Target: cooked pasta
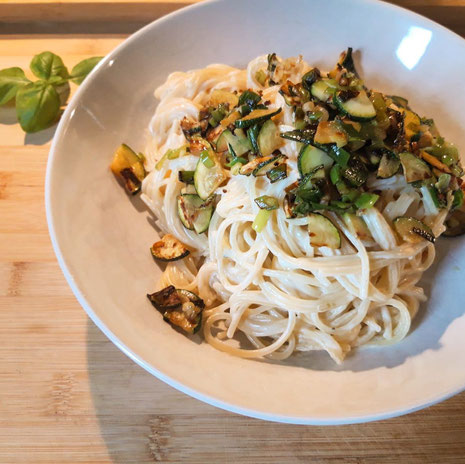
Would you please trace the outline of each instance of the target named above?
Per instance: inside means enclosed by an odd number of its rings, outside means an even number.
[[[173,73],[154,93],[159,103],[150,125],[150,137],[145,156],[145,167],[148,172],[142,183],[142,199],[155,216],[157,225],[164,234],[170,234],[189,249],[188,256],[168,263],[159,283],[160,290],[170,286],[198,295],[204,303],[202,329],[205,340],[215,348],[240,357],[284,359],[296,351],[324,350],[339,364],[353,348],[363,345],[396,343],[406,336],[420,305],[427,298],[418,282],[435,258],[434,238],[444,233],[446,216],[460,199],[458,158],[448,164],[435,151],[439,136],[433,122],[418,120],[424,140],[422,150],[442,162],[427,166],[434,184],[406,179],[406,160],[392,175],[382,178],[376,173],[388,145],[386,133],[393,127],[391,116],[378,140],[372,136],[358,144],[344,133],[346,143],[318,144],[313,130],[313,145],[299,141],[298,137],[318,127],[330,127],[329,121],[338,121],[362,132],[365,126],[383,128],[380,111],[402,116],[404,125],[409,107],[395,97],[382,96],[385,105],[376,105],[373,91],[366,91],[376,110],[376,117],[362,115],[355,124],[346,103],[356,100],[365,91],[351,62],[347,63],[349,51],[342,56],[336,69],[327,74],[317,72],[300,57],[284,60],[273,54],[256,58],[244,70],[217,64],[199,70]],[[225,112],[212,121],[212,96],[235,99],[247,90],[260,97],[250,116],[267,117],[278,134],[273,141],[273,152],[260,157],[286,160],[282,178],[272,182],[270,175],[258,174],[252,145],[249,153],[238,156],[228,142],[225,153],[213,148],[208,156],[214,156],[223,177],[212,193],[213,206],[199,205],[204,214],[208,206],[214,209],[205,231],[186,226],[179,217],[179,196],[199,194],[199,187],[180,180],[180,171],[192,176],[209,148],[204,144],[200,154],[192,149],[192,141],[199,140],[200,132],[186,130],[186,121],[194,124],[210,116],[208,131],[216,137],[233,125],[250,110],[236,105],[236,119],[231,119],[232,103],[223,106]],[[344,151],[368,164],[366,180],[361,184],[351,180],[341,161],[343,181],[330,182],[329,166],[319,166],[330,193],[306,203],[315,209],[291,213],[281,205],[289,203],[289,193],[309,174],[302,171],[300,156],[308,145],[345,150],[331,154],[336,176],[340,169],[338,156]],[[392,141],[391,152],[408,151],[418,158],[420,139],[409,135],[404,127],[397,125],[404,134],[402,141]],[[309,76],[316,82],[326,81],[336,89],[326,88],[331,97],[322,102],[300,84]],[[405,234],[393,226],[397,217],[417,221]],[[323,227],[323,243],[316,243],[309,217]],[[344,119],[335,109],[334,92],[339,92],[340,104],[349,111]],[[448,188],[437,186],[442,174],[447,174]],[[253,175],[243,175],[251,161],[255,170]],[[331,233],[338,240],[335,246],[328,246]],[[242,137],[251,126],[246,126],[235,135]],[[336,190],[349,185],[349,195]],[[267,212],[259,225],[257,219],[262,210]],[[278,135],[293,132],[293,140]],[[306,195],[317,190],[315,180]],[[269,198],[279,206],[267,208]],[[266,204],[263,210],[257,201],[260,197]],[[252,135],[248,134],[242,141],[249,144]],[[432,198],[432,184],[438,195]]]

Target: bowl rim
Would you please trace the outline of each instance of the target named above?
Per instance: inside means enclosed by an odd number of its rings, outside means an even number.
[[[121,341],[116,334],[111,331],[95,312],[92,307],[75,281],[60,247],[54,224],[52,200],[52,173],[57,156],[57,148],[66,133],[66,128],[73,116],[81,96],[97,77],[99,70],[116,57],[124,48],[144,34],[148,30],[192,10],[205,8],[214,3],[225,3],[232,0],[207,0],[178,9],[151,22],[127,37],[99,62],[79,87],[68,104],[58,124],[50,149],[46,169],[45,188],[44,193],[47,225],[53,249],[60,267],[68,284],[79,303],[93,322],[118,349],[149,373],[179,391],[205,403],[227,411],[258,419],[274,422],[301,425],[313,425],[317,426],[355,424],[387,419],[404,415],[423,409],[448,399],[455,395],[465,391],[465,385],[438,394],[395,410],[378,411],[372,414],[364,414],[353,416],[304,417],[288,415],[279,415],[258,410],[242,407],[196,390],[172,378],[150,364],[140,357]],[[376,4],[381,8],[386,8],[397,11],[417,22],[421,22],[434,30],[447,34],[449,38],[464,44],[465,39],[456,33],[436,22],[406,8],[389,3],[383,0],[350,0],[361,5],[371,5]]]

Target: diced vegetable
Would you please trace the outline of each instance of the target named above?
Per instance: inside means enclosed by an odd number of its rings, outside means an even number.
[[[231,146],[236,156],[241,156],[251,150],[252,150],[252,146],[250,142],[246,136],[240,134],[235,136],[230,130],[225,130],[218,139],[216,148],[218,152],[222,152],[228,150],[228,147]]]
[[[341,247],[341,236],[339,231],[329,218],[326,217],[319,213],[309,213],[308,218],[308,229],[311,245],[315,247],[321,247],[325,246],[333,249],[337,249]]]
[[[336,90],[337,83],[329,79],[322,79],[313,83],[311,87],[311,92],[312,96],[321,101],[326,102],[332,98]]]
[[[379,198],[379,195],[372,193],[362,193],[355,201],[355,206],[360,209],[367,209],[372,207],[376,203]]]
[[[158,260],[167,262],[171,261],[175,261],[183,258],[189,255],[190,251],[176,238],[172,235],[166,233],[160,241],[154,243],[151,248],[151,252],[153,257]]]
[[[333,102],[340,111],[354,121],[367,121],[376,117],[376,111],[372,103],[363,89],[354,96],[347,94],[348,91],[342,91],[338,92],[334,95]]]
[[[350,153],[334,144],[334,145],[330,146],[330,148],[328,152],[328,155],[335,160],[337,164],[344,168],[346,167],[349,161],[350,157]]]
[[[420,156],[427,162],[431,165],[440,170],[446,173],[451,174],[452,172],[450,168],[435,157],[432,155],[423,150],[420,150]]]
[[[417,137],[420,131],[420,124],[421,124],[419,116],[415,113],[405,108],[404,113],[404,127],[405,135],[406,139],[410,141],[415,137]]]
[[[252,224],[252,228],[258,233],[262,232],[262,231],[265,227],[270,217],[271,213],[271,211],[266,209],[260,209],[260,210],[257,214]]]
[[[240,96],[238,102],[239,106],[246,105],[250,107],[251,108],[253,108],[260,102],[261,98],[258,94],[250,90],[245,90]]]
[[[267,171],[266,175],[272,184],[273,183],[283,179],[287,177],[287,165],[288,164],[284,163],[280,165]]]
[[[235,123],[236,127],[245,129],[250,127],[256,124],[264,122],[269,119],[275,116],[281,112],[281,108],[276,109],[257,109],[253,111],[249,114],[241,119],[236,120]]]
[[[194,175],[195,171],[182,171],[182,170],[178,172],[178,175],[179,181],[188,184],[194,184]]]
[[[413,154],[408,152],[404,152],[399,154],[400,161],[402,165],[405,178],[408,183],[420,181],[428,179],[432,177],[432,174],[430,169],[426,163]]]
[[[130,147],[125,144],[119,146],[114,155],[110,168],[114,175],[118,178],[123,181],[126,189],[130,194],[137,194],[140,190],[142,181],[145,177],[146,173],[143,163],[143,158],[134,152]]]
[[[205,307],[204,301],[195,294],[189,291],[182,289],[176,289],[172,285],[158,292],[146,295],[155,308],[163,314],[163,319],[171,324],[180,328],[189,334],[196,333],[200,328],[202,316],[202,312]]]
[[[274,197],[266,195],[264,195],[259,197],[254,200],[257,205],[260,209],[271,210],[277,209],[279,207],[279,203],[277,199]]]
[[[285,132],[280,134],[280,137],[297,142],[308,144],[313,144],[314,136],[316,131],[312,129],[304,129],[302,130],[296,130]]]
[[[185,117],[184,117],[180,124],[181,128],[186,139],[190,141],[194,135],[200,135],[202,131],[202,127],[199,121],[192,120]]]
[[[391,177],[396,174],[399,170],[400,166],[400,160],[393,152],[389,151],[385,151],[382,156],[379,165],[377,172],[377,178],[387,178]]]
[[[251,145],[252,149],[251,151],[255,154],[259,154],[258,137],[260,130],[260,126],[261,125],[257,124],[248,129],[247,134],[247,136]]]
[[[277,127],[275,123],[270,119],[263,124],[260,130],[257,141],[259,149],[259,153],[263,156],[268,156],[272,153],[278,148],[280,141],[279,132]]]
[[[312,85],[321,77],[321,74],[318,68],[314,68],[303,75],[302,80],[302,84],[304,88],[311,92]]]
[[[358,73],[355,67],[353,60],[352,51],[353,51],[351,47],[348,47],[347,51],[342,52],[340,57],[339,62],[341,65],[343,67],[354,74],[354,75],[358,77]]]
[[[222,127],[227,127],[232,124],[234,124],[236,120],[238,120],[241,116],[241,114],[238,110],[234,111],[228,116],[224,119],[220,121],[222,122],[220,123]]]
[[[239,99],[237,95],[231,92],[221,89],[216,89],[211,92],[210,97],[210,106],[216,107],[222,103],[228,103],[230,108],[237,107]]]
[[[215,163],[210,154],[209,150],[205,150],[200,153],[200,160],[206,168],[210,169],[210,168],[214,167]]]
[[[342,147],[347,144],[348,140],[348,136],[346,132],[342,130],[340,125],[335,121],[323,121],[318,124],[316,133],[314,137],[314,142],[321,144],[326,144],[335,143],[338,147]]]
[[[213,151],[208,151],[208,160],[210,161],[207,166],[203,160],[199,158],[194,175],[194,184],[199,197],[204,200],[210,197],[226,178],[224,171],[218,159]]]
[[[306,145],[301,149],[298,159],[298,167],[300,175],[303,176],[307,174],[312,171],[316,167],[322,165],[328,170],[334,163],[333,159],[325,152],[318,148],[311,145]]]
[[[433,243],[435,242],[435,237],[430,227],[425,224],[421,221],[415,218],[411,217],[402,216],[395,219],[393,223],[394,228],[401,238],[410,243],[418,243],[425,239]]]
[[[372,240],[372,236],[368,227],[362,217],[356,215],[352,213],[343,213],[343,219],[349,229],[351,233],[363,241]]]
[[[195,230],[196,233],[200,234],[204,232],[208,229],[213,212],[213,201],[211,200],[205,202],[197,194],[184,194],[179,196],[177,200],[178,208],[178,215],[183,225],[190,230]]]
[[[345,179],[349,181],[350,185],[355,187],[359,187],[363,185],[366,181],[368,177],[368,171],[364,164],[356,156],[352,156],[348,162],[346,167],[341,171],[342,175]]]
[[[262,157],[256,158],[251,161],[245,165],[240,168],[240,174],[245,175],[250,175],[252,172],[255,177],[262,175],[265,175],[268,171],[281,165],[285,161],[286,157],[280,153],[276,155],[271,155],[266,157]]]

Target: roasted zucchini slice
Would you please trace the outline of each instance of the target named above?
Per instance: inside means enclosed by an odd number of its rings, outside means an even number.
[[[211,150],[206,150],[201,153],[200,159],[197,164],[194,175],[194,184],[199,197],[204,200],[210,197],[226,178],[224,171],[215,153]]]
[[[308,229],[311,245],[315,247],[321,247],[325,246],[334,249],[339,249],[341,246],[341,236],[339,231],[329,218],[326,217],[319,213],[309,213],[308,218]]]
[[[151,252],[153,257],[157,260],[167,262],[179,260],[184,258],[190,254],[190,252],[185,245],[180,242],[177,238],[170,234],[165,234],[161,240],[154,243],[151,248]]]
[[[258,135],[257,142],[259,150],[261,156],[268,156],[274,152],[278,148],[280,141],[279,132],[277,127],[275,123],[269,118],[262,126],[260,130]]]
[[[410,243],[418,243],[425,239],[433,243],[435,242],[435,237],[430,227],[425,224],[421,221],[417,219],[412,217],[401,216],[394,219],[393,224],[394,228],[401,238]]]
[[[146,173],[143,163],[143,156],[136,154],[126,143],[119,146],[114,155],[110,168],[113,173],[118,179],[122,180],[127,191],[131,194],[137,194],[140,190],[142,181],[145,177]]]
[[[399,171],[400,165],[400,161],[398,157],[393,153],[395,152],[385,151],[382,156],[378,167],[377,174],[377,178],[388,178],[393,176]]]
[[[183,289],[177,289],[173,286],[169,286],[162,290],[151,294],[146,294],[149,300],[155,308],[163,314],[163,319],[173,325],[180,328],[188,334],[195,334],[200,328],[202,316],[202,312],[205,307],[204,301],[194,293]]]
[[[318,148],[311,145],[307,145],[302,148],[299,154],[298,159],[298,168],[299,172],[302,177],[309,173],[316,167],[322,165],[328,170],[334,163],[333,159],[325,152]]]
[[[419,158],[413,154],[409,152],[404,152],[399,154],[400,161],[402,165],[405,178],[408,183],[420,181],[428,179],[432,177],[432,173],[430,169],[426,163]]]
[[[362,217],[356,215],[352,213],[344,213],[342,217],[348,228],[349,228],[350,232],[363,241],[372,240],[372,236],[368,227]]]
[[[335,143],[338,147],[342,147],[348,143],[348,136],[347,134],[336,121],[323,121],[318,124],[316,133],[314,137],[314,142],[320,144],[330,144]]]
[[[335,94],[333,99],[333,103],[338,109],[342,113],[355,121],[368,121],[376,117],[376,111],[372,103],[364,90],[360,91],[355,91],[354,95],[351,94],[352,91],[340,91]]]
[[[196,233],[200,234],[208,230],[214,208],[212,198],[207,201],[202,200],[197,194],[184,194],[177,197],[178,215],[184,227],[190,230],[195,230]]]

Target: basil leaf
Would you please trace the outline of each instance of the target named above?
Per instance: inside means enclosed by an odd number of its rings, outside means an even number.
[[[74,66],[71,72],[71,78],[74,83],[80,85],[87,76],[93,69],[103,57],[90,57],[92,58],[85,59],[80,62]]]
[[[57,76],[68,79],[69,75],[68,71],[61,58],[52,52],[46,51],[34,56],[31,62],[30,67],[32,72],[40,79],[47,80],[52,77]]]
[[[60,108],[60,98],[53,85],[48,84],[43,81],[37,81],[19,89],[16,98],[16,102],[17,116],[22,129],[28,133],[40,131],[52,125],[58,119]]]
[[[24,72],[21,68],[17,67],[12,67],[0,71],[0,105],[5,104],[11,100],[15,97],[19,88],[28,84],[30,80],[26,78]]]

